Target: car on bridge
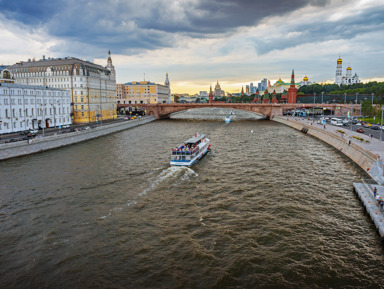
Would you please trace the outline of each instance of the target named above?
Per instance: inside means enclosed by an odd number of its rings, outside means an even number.
[[[360,133],[364,133],[364,130],[362,128],[358,128],[356,131]]]

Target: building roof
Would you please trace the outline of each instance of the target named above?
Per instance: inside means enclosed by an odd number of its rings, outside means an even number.
[[[26,85],[11,83],[0,83],[0,86],[5,87],[13,88],[30,89],[36,89],[58,91],[69,91],[65,89],[64,89],[49,87],[50,86],[32,85]]]
[[[73,57],[65,57],[63,58],[58,58],[52,59],[54,58],[43,59],[36,61],[32,60],[28,60],[27,62],[22,61],[10,66],[8,66],[9,69],[22,68],[38,67],[51,66],[70,65],[77,64],[82,64],[85,66],[91,67],[97,69],[103,70],[103,71],[107,70],[106,68],[100,65],[93,63],[89,61],[80,59]]]

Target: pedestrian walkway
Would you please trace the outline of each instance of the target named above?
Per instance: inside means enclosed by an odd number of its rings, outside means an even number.
[[[384,218],[383,209],[379,202],[375,197],[373,192],[373,188],[376,187],[377,189],[377,195],[384,199],[384,186],[381,186],[363,183],[353,183],[354,188],[363,204],[379,232],[380,235],[383,239],[384,235]]]
[[[380,157],[380,161],[383,162],[384,160],[384,141],[380,141],[379,139],[372,138],[372,139],[368,136],[364,134],[359,133],[350,130],[350,127],[342,126],[344,127],[339,127],[329,124],[330,123],[325,124],[325,129],[323,124],[318,124],[318,119],[313,120],[313,119],[304,118],[292,117],[288,117],[289,120],[299,121],[308,125],[311,125],[318,128],[327,130],[329,132],[335,133],[335,134],[346,138],[356,145],[361,147]],[[364,139],[364,142],[352,137],[355,136]],[[342,130],[344,133],[337,132]]]

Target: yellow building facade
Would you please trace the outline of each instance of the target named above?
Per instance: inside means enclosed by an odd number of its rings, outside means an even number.
[[[138,82],[134,81],[123,84],[116,84],[117,98],[117,104],[146,104],[169,103],[170,101],[170,88],[166,85],[157,84],[149,81],[142,81]]]

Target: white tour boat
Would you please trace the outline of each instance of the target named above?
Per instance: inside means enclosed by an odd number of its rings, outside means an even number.
[[[204,134],[200,134],[196,133],[193,137],[187,140],[181,145],[177,148],[172,150],[170,165],[175,166],[191,166],[203,157],[207,153],[211,146],[210,141]]]

